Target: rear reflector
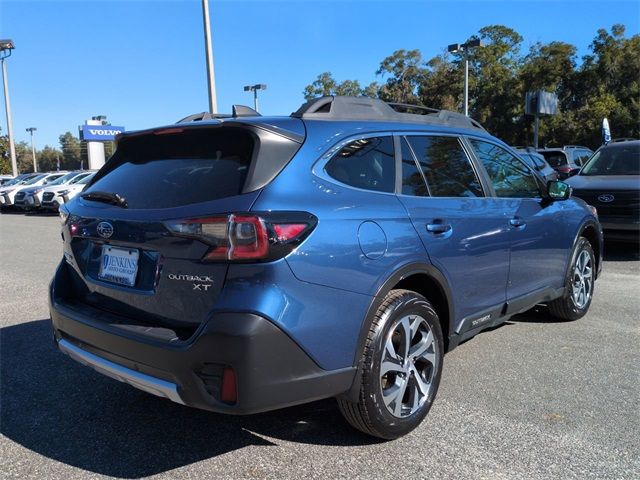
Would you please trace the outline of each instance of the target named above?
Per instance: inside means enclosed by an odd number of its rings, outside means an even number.
[[[237,402],[237,388],[236,375],[234,369],[230,367],[224,367],[223,372],[222,378],[221,397],[222,402],[233,404]]]

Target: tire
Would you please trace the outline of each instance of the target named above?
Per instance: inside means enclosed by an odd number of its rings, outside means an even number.
[[[590,242],[585,237],[580,237],[573,251],[571,264],[565,280],[565,292],[563,296],[548,303],[548,307],[551,314],[555,317],[564,320],[576,320],[584,316],[588,311],[592,300],[595,283],[595,277],[596,267],[595,256]]]
[[[360,366],[361,384],[357,403],[338,398],[339,409],[347,421],[355,428],[369,435],[389,440],[403,436],[417,427],[428,413],[438,390],[443,364],[444,344],[439,318],[429,301],[415,292],[406,290],[392,290],[387,295],[376,313],[367,337]]]

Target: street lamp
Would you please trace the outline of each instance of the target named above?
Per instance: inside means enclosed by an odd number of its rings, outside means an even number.
[[[469,49],[484,46],[483,42],[479,39],[474,39],[462,44],[452,44],[448,46],[448,52],[453,53],[461,53],[464,55],[465,65],[464,92],[464,112],[465,116],[469,116],[468,111],[468,57],[467,53]]]
[[[11,114],[11,110],[5,59],[11,56],[12,51],[16,47],[11,39],[2,39],[0,42],[0,60],[2,64],[2,71],[4,90],[5,105],[7,121],[7,127],[13,176],[17,176],[18,174],[15,147],[13,136],[13,130]]]
[[[214,62],[213,58],[210,25],[209,9],[208,0],[202,0],[203,19],[204,27],[205,52],[207,69],[209,108],[209,113],[213,114],[217,113],[217,104],[215,83]]]
[[[32,154],[33,160],[34,172],[37,172],[37,166],[36,157],[33,139],[33,132],[37,130],[38,129],[34,127],[30,127],[25,130],[30,133]]]
[[[258,99],[257,92],[260,90],[266,90],[268,85],[264,84],[256,84],[254,85],[248,86],[244,86],[244,91],[252,91],[254,95],[254,109],[257,113],[258,111]]]

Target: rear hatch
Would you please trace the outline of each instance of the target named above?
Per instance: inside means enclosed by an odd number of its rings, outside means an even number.
[[[204,320],[223,287],[228,267],[226,257],[214,254],[221,249],[215,242],[226,239],[225,226],[219,219],[227,219],[231,212],[248,212],[264,186],[285,166],[299,148],[299,142],[259,127],[216,124],[204,126],[167,128],[123,137],[119,142],[116,153],[98,173],[86,189],[64,208],[61,214],[64,218],[65,261],[69,264],[67,301],[142,322],[149,325],[192,330]]]

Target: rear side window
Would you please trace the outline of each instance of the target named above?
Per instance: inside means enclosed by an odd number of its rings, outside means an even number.
[[[389,136],[358,139],[349,143],[336,153],[326,165],[325,170],[328,175],[342,183],[361,189],[383,192],[394,192],[395,186],[395,165],[393,139]]]
[[[438,197],[479,197],[483,196],[481,185],[475,172],[458,139],[453,137],[417,136],[407,137],[412,148],[417,157],[418,163],[426,179],[431,196]]]
[[[429,194],[423,177],[418,167],[408,146],[406,138],[402,138],[401,142],[402,166],[402,194],[414,196],[428,196]]]
[[[540,193],[537,182],[534,176],[521,160],[504,149],[496,145],[486,142],[474,139],[469,139],[476,153],[478,158],[484,166],[490,178],[497,197],[518,198],[532,198],[539,197]]]
[[[167,134],[152,134],[123,139],[114,156],[109,162],[107,172],[88,188],[86,192],[102,191],[117,194],[125,198],[129,207],[137,209],[167,208],[208,201],[241,194],[254,151],[256,142],[251,132],[240,128],[226,127],[214,129],[196,129]]]

